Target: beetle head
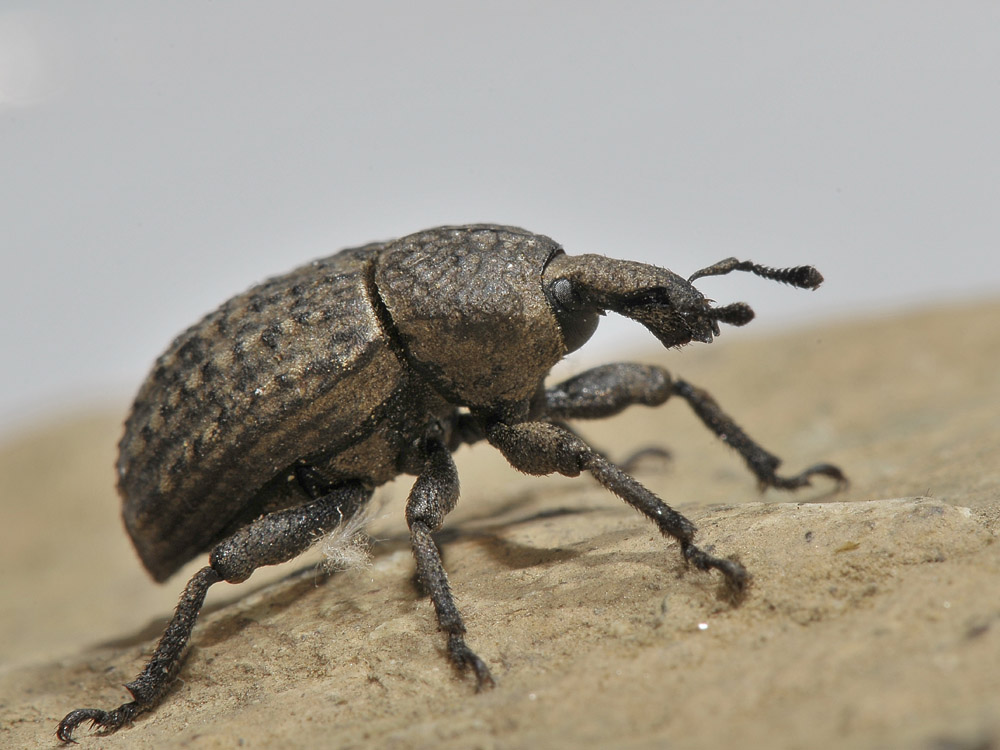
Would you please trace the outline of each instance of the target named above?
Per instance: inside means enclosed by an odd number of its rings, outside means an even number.
[[[545,290],[561,327],[567,350],[573,351],[584,343],[596,329],[599,315],[611,310],[642,323],[667,347],[678,347],[693,341],[709,343],[720,332],[719,323],[742,326],[754,319],[753,309],[741,302],[717,307],[691,284],[695,279],[740,270],[800,287],[815,288],[822,282],[822,276],[810,266],[781,269],[773,269],[730,258],[696,272],[687,280],[668,270],[642,263],[613,259],[598,255],[569,256],[563,254],[552,257],[543,275]]]

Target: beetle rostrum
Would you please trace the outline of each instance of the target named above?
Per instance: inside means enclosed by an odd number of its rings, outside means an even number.
[[[405,507],[418,579],[432,601],[454,666],[473,673],[478,689],[494,684],[488,667],[465,642],[466,631],[432,535],[457,503],[459,483],[452,453],[460,446],[486,440],[516,469],[532,475],[586,473],[655,523],[663,535],[678,541],[683,558],[701,571],[717,570],[736,600],[750,579],[740,562],[711,555],[694,543],[695,525],[586,443],[568,425],[569,420],[609,417],[634,404],[657,406],[676,395],[688,403],[706,426],[742,456],[761,486],[796,489],[818,474],[845,483],[839,468],[822,462],[790,477],[776,473],[780,460],[753,441],[707,394],[658,367],[625,363],[600,366],[547,388],[544,378],[562,357],[587,342],[603,313],[611,311],[639,321],[668,348],[713,340],[721,323],[740,326],[752,320],[753,312],[744,302],[716,307],[690,283],[701,277],[742,271],[803,288],[817,288],[823,279],[813,267],[773,269],[731,258],[696,272],[687,280],[661,267],[595,255],[570,256],[550,238],[507,226],[475,225],[438,228],[345,251],[269,280],[232,299],[176,338],[142,385],[125,425],[117,467],[125,526],[144,565],[158,582],[166,579],[187,561],[208,551],[209,563],[188,582],[172,619],[144,670],[126,687],[134,699],[112,710],[77,709],[59,723],[58,738],[70,742],[75,728],[87,720],[102,733],[113,732],[159,703],[179,671],[182,656],[209,587],[219,581],[242,582],[258,567],[289,561],[360,510],[376,487],[403,473],[416,476]]]

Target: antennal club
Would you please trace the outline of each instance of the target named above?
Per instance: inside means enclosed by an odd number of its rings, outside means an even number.
[[[721,307],[710,309],[707,314],[714,320],[737,327],[743,326],[753,320],[755,313],[746,303],[739,302]]]
[[[734,271],[746,271],[762,277],[801,288],[814,289],[818,288],[823,281],[823,277],[813,266],[801,266],[777,269],[760,265],[749,261],[739,261],[736,257],[731,257],[696,272],[689,277],[687,281],[692,282],[702,277],[724,275]]]

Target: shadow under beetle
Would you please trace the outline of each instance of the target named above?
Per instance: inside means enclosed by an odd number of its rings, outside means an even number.
[[[780,460],[755,443],[705,393],[658,367],[624,363],[601,366],[547,388],[544,377],[563,356],[587,342],[603,313],[613,311],[642,323],[667,347],[714,340],[721,323],[743,326],[754,312],[744,302],[715,307],[690,283],[701,277],[744,271],[802,288],[818,288],[823,278],[812,266],[772,269],[731,258],[696,272],[688,280],[656,266],[595,255],[568,256],[554,240],[513,227],[475,225],[437,228],[395,240],[347,250],[269,280],[232,299],[176,338],[141,388],[125,425],[117,467],[125,524],[143,564],[157,581],[164,581],[187,561],[208,550],[210,562],[188,582],[172,619],[144,670],[126,687],[135,699],[113,710],[77,709],[59,723],[58,738],[70,742],[75,728],[85,721],[110,734],[158,704],[173,681],[208,588],[219,581],[242,582],[257,568],[290,560],[361,509],[377,486],[402,473],[416,475],[405,509],[419,581],[430,596],[454,666],[474,672],[478,689],[494,684],[488,666],[465,644],[465,629],[432,535],[457,503],[459,482],[451,454],[460,446],[486,440],[522,473],[576,476],[585,471],[679,542],[683,557],[700,570],[718,569],[735,598],[745,590],[750,576],[737,561],[711,556],[693,543],[695,525],[589,446],[567,426],[566,420],[604,418],[635,404],[657,406],[672,396],[684,398],[710,430],[740,453],[761,485],[791,490],[808,484],[813,474],[846,481],[838,467],[819,463],[792,477],[775,474]]]

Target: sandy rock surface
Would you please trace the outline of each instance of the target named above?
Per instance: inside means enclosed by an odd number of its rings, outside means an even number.
[[[839,494],[821,480],[795,495],[770,490],[761,495],[739,459],[712,437],[680,401],[580,427],[596,446],[618,459],[651,444],[670,448],[670,462],[645,461],[636,477],[698,523],[700,543],[739,557],[755,577],[748,599],[736,609],[719,597],[718,577],[684,568],[675,544],[591,480],[520,477],[486,446],[458,453],[464,496],[439,539],[473,648],[491,665],[498,688],[476,695],[471,679],[448,666],[429,602],[417,596],[402,512],[408,482],[398,482],[378,492],[371,565],[328,576],[317,571],[318,552],[256,575],[245,585],[213,587],[179,682],[159,709],[109,738],[78,731],[81,748],[331,747],[345,748],[732,747],[988,748],[1000,743],[1000,303],[985,303],[845,323],[766,337],[730,330],[715,345],[642,356],[709,390],[751,435],[782,458],[789,473],[820,460],[841,465],[852,486]],[[120,525],[111,469],[124,403],[8,438],[0,448],[0,563],[0,747],[55,747],[55,724],[71,708],[117,706],[150,652],[195,562],[161,587],[143,573]]]

